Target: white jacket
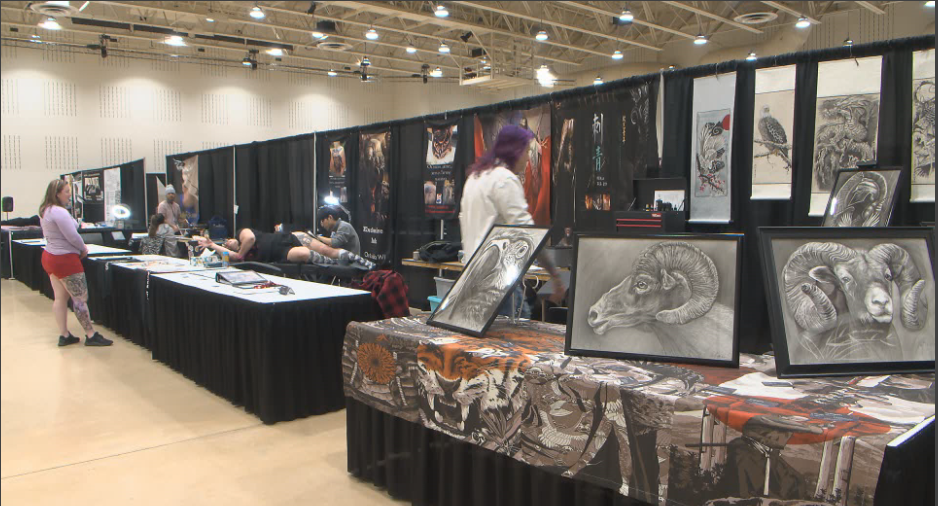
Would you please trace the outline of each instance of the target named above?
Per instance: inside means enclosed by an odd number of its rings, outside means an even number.
[[[522,184],[518,176],[505,167],[499,166],[484,172],[475,174],[468,178],[464,186],[459,215],[462,241],[464,254],[462,262],[467,264],[493,224],[506,225],[533,225],[534,221],[529,212]]]

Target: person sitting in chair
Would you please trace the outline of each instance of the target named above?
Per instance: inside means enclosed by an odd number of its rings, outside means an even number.
[[[316,237],[323,243],[333,248],[349,250],[359,256],[361,250],[359,237],[353,226],[340,218],[341,214],[334,206],[323,206],[317,212],[317,220],[322,228],[329,234],[329,237],[321,236]]]
[[[240,231],[237,238],[229,239],[221,246],[206,238],[201,238],[198,245],[220,252],[228,251],[230,262],[253,261],[265,263],[306,263],[326,265],[331,264],[352,265],[369,270],[375,268],[373,263],[348,250],[333,248],[317,241],[307,232],[276,232],[272,233],[246,228]]]

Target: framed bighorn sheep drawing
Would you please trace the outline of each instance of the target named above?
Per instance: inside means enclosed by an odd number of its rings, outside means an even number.
[[[570,286],[565,353],[573,355],[668,361],[738,366],[738,311],[741,256],[741,235],[677,235],[636,237],[584,235],[575,239],[575,256]]]
[[[783,377],[919,372],[935,371],[935,295],[933,230],[926,228],[760,228],[764,272],[778,376]]]

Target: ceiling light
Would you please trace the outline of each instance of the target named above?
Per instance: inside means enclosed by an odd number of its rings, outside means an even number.
[[[280,48],[271,48],[266,51],[270,55],[278,57],[283,56],[283,50]]]
[[[214,18],[208,17],[207,19],[206,17],[206,21],[210,23],[214,23],[215,22]]]
[[[541,41],[545,41],[549,38],[548,34],[545,30],[541,30],[539,31],[538,31],[535,37],[536,40]]]
[[[364,56],[361,61],[360,64],[360,66],[364,66],[366,67],[371,65],[370,59],[366,56]]]
[[[701,33],[697,35],[694,41],[694,44],[699,45],[703,45],[707,44],[709,40],[707,36]]]
[[[408,45],[407,49],[406,47],[406,52],[409,54],[413,54],[417,52],[417,49],[412,45]]]
[[[39,27],[50,30],[60,30],[62,27],[54,18],[50,17],[38,25]]]
[[[436,6],[436,8],[434,13],[436,17],[443,18],[445,18],[449,16],[449,12],[446,8],[446,7],[441,4]]]
[[[669,65],[668,68],[670,70],[674,70],[676,68],[675,65]]]
[[[614,52],[611,56],[612,59],[616,60],[620,60],[624,57],[621,51],[617,49]]]
[[[811,26],[811,22],[804,16],[801,16],[798,20],[795,25],[797,28],[802,29],[807,28]]]
[[[620,13],[619,18],[620,21],[626,23],[630,23],[634,21],[634,14],[627,8]]]
[[[90,3],[90,1],[85,1],[81,6],[79,9],[79,12],[82,12]]]
[[[436,67],[436,68],[429,72],[430,77],[438,78],[443,76],[443,72],[440,66]]]
[[[249,14],[252,18],[259,19],[264,19],[265,17],[265,13],[261,10],[259,6],[255,4],[255,5],[251,10]]]
[[[441,43],[439,47],[439,52],[442,53],[450,53],[450,49],[449,46],[444,43]]]
[[[328,76],[333,77],[337,76],[339,74],[332,69],[330,69],[327,73]]]
[[[853,39],[848,36],[843,42],[843,46],[848,47],[852,46],[854,43]]]
[[[366,39],[371,40],[376,40],[380,37],[378,33],[374,28],[370,28],[365,34]]]
[[[36,39],[40,38],[40,35],[34,34],[33,33],[30,37],[34,39]]]
[[[746,60],[749,61],[755,61],[757,58],[757,56],[755,52],[750,52],[747,57]]]
[[[253,62],[250,57],[245,57],[242,61],[242,65],[246,67],[251,67],[253,63]]]
[[[593,82],[594,85],[600,85],[604,83],[604,82],[601,76],[599,75],[597,75]]]
[[[179,47],[183,47],[187,45],[185,40],[181,36],[177,35],[167,36],[163,43],[172,46]]]
[[[935,7],[935,3],[934,0],[930,0],[932,1],[926,1],[925,3],[925,7],[933,8]]]

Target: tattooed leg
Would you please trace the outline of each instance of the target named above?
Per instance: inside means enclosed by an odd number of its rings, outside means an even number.
[[[66,288],[60,279],[50,274],[50,281],[53,288],[54,294],[53,311],[55,320],[60,332],[60,336],[70,336],[67,326],[67,319],[69,294]]]
[[[329,258],[336,259],[339,257],[340,250],[332,248],[317,240],[305,232],[294,232],[293,235],[298,238],[303,246],[316,253]]]
[[[73,310],[87,337],[92,337],[95,333],[87,304],[88,297],[86,279],[84,273],[78,273],[67,277],[61,280],[72,298]]]

